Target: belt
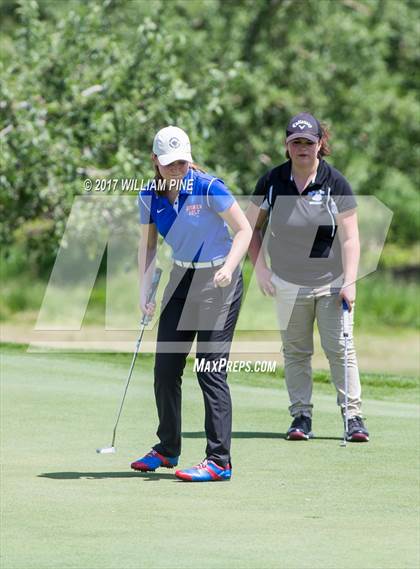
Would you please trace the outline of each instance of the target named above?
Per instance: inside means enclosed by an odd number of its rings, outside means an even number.
[[[177,265],[184,268],[191,268],[195,269],[206,268],[216,267],[221,265],[225,262],[226,258],[226,257],[212,261],[204,262],[187,262],[174,259],[173,262]]]

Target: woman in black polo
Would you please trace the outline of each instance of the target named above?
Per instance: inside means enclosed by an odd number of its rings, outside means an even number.
[[[286,383],[291,404],[289,408],[293,421],[286,436],[290,440],[306,440],[312,437],[312,380],[311,359],[313,352],[313,327],[316,320],[322,345],[329,362],[331,375],[337,391],[337,401],[344,415],[344,348],[342,300],[348,304],[352,328],[360,245],[358,233],[356,202],[349,184],[343,175],[322,158],[329,153],[328,141],[329,132],[309,113],[301,113],[291,119],[287,125],[285,142],[287,161],[266,173],[258,180],[248,215],[254,230],[250,248],[250,254],[262,293],[276,297],[278,317],[282,336]],[[364,442],[369,440],[369,434],[364,425],[361,415],[361,390],[355,350],[350,336],[348,356],[348,423],[347,440]],[[267,266],[262,247],[262,230],[266,222],[271,270]]]

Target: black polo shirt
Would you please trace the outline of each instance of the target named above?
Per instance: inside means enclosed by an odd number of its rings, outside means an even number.
[[[269,222],[268,226],[269,236],[268,248],[272,271],[284,280],[303,286],[316,287],[330,283],[342,274],[341,248],[337,234],[336,215],[356,207],[356,201],[349,183],[341,173],[321,159],[315,177],[300,195],[291,173],[291,160],[270,170],[258,180],[253,196],[252,201],[261,208],[269,210]]]

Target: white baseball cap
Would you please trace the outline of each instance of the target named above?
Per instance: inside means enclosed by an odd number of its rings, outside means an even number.
[[[159,163],[164,166],[178,160],[184,160],[192,163],[191,146],[189,138],[185,131],[180,128],[173,126],[167,126],[158,131],[154,138],[153,147],[153,152],[157,155]]]

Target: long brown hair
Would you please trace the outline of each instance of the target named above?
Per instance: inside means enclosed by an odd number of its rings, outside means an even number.
[[[330,135],[330,131],[328,127],[325,123],[320,123],[321,127],[322,136],[320,141],[321,145],[320,149],[318,153],[318,158],[323,158],[321,157],[327,156],[331,154],[331,152],[329,144]]]

